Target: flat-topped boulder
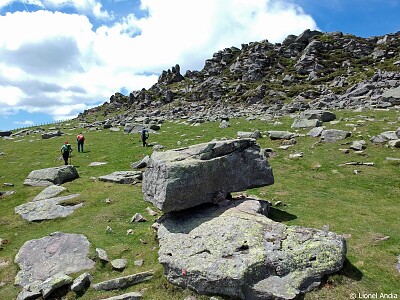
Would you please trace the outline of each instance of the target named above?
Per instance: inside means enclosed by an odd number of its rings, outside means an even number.
[[[157,233],[160,247],[159,252],[159,262],[163,265],[166,278],[173,284],[193,290],[200,294],[215,294],[242,299],[292,299],[318,286],[325,275],[336,272],[342,268],[345,259],[346,249],[345,240],[336,233],[297,226],[288,226],[276,222],[265,216],[266,201],[246,200],[244,201],[232,201],[228,207],[213,206],[192,208],[184,211],[165,214],[159,225]]]
[[[272,169],[264,156],[260,154],[260,148],[253,139],[236,139],[238,140],[215,141],[163,152],[153,152],[150,158],[143,177],[142,189],[145,200],[150,202],[164,212],[177,211],[210,202],[214,203],[224,198],[228,193],[274,184]]]
[[[25,185],[38,186],[49,186],[55,184],[61,184],[79,178],[78,172],[74,166],[70,165],[61,166],[49,168],[34,170],[29,174],[27,178],[24,182]]]
[[[122,184],[130,184],[141,180],[142,178],[142,172],[140,171],[117,171],[107,175],[101,176],[99,178],[100,181],[117,183]]]
[[[62,204],[65,203],[80,196],[80,194],[73,194],[71,195],[58,197],[28,202],[15,207],[14,211],[18,214],[24,219],[28,221],[41,221],[54,219],[62,217],[66,217],[73,213],[76,209],[82,207],[84,203],[80,203],[64,205]]]
[[[15,263],[19,265],[20,269],[15,279],[15,284],[22,287],[26,286],[33,283],[43,282],[52,276],[60,273],[65,274],[70,274],[93,268],[96,263],[88,258],[90,244],[88,240],[85,236],[78,234],[73,234],[56,232],[42,238],[32,240],[25,242],[18,252],[15,258]]]

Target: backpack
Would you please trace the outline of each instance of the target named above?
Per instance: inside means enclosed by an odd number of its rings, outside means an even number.
[[[69,155],[70,149],[70,145],[68,144],[64,144],[62,147],[62,152],[63,154],[68,153]]]

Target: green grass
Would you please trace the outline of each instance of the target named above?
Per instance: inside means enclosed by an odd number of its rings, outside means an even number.
[[[154,231],[150,227],[155,218],[147,214],[146,207],[151,205],[143,200],[140,185],[121,185],[102,182],[92,179],[115,171],[130,170],[130,164],[151,153],[153,149],[141,147],[139,135],[128,135],[121,132],[111,133],[107,130],[83,130],[86,138],[85,153],[77,153],[75,137],[83,129],[71,129],[66,124],[62,130],[67,135],[43,141],[39,134],[8,140],[0,140],[0,151],[5,153],[0,159],[0,191],[15,190],[15,195],[0,198],[0,237],[10,241],[0,253],[0,299],[15,299],[20,289],[12,285],[19,268],[13,262],[15,255],[26,241],[42,237],[56,231],[85,234],[91,243],[91,256],[95,257],[95,248],[104,248],[111,259],[124,258],[128,259],[128,266],[122,273],[111,270],[110,265],[102,266],[99,261],[91,272],[95,282],[143,271],[154,270],[156,275],[152,280],[119,292],[97,292],[90,288],[80,299],[99,299],[132,291],[144,291],[144,299],[183,299],[192,292],[172,286],[165,280],[161,266],[157,261],[158,247]],[[348,147],[340,143],[316,144],[317,139],[305,136],[297,138],[298,143],[288,150],[278,150],[279,142],[264,138],[257,140],[261,147],[271,147],[277,152],[277,156],[269,160],[274,172],[275,185],[247,191],[272,202],[281,200],[286,206],[273,208],[270,218],[291,225],[320,228],[329,224],[330,230],[347,236],[347,260],[342,271],[326,279],[320,288],[307,294],[305,299],[349,299],[350,292],[381,293],[400,293],[399,282],[400,277],[395,267],[397,257],[400,253],[400,165],[386,161],[385,157],[400,157],[400,150],[367,143],[366,157],[354,153],[344,154],[337,149]],[[59,149],[66,139],[74,146],[72,162],[77,168],[81,178],[63,185],[68,189],[64,194],[81,193],[79,200],[85,204],[68,217],[49,221],[29,223],[14,213],[14,207],[33,199],[43,188],[23,186],[23,181],[32,170],[62,165],[62,160],[54,160],[60,156]],[[234,138],[237,131],[291,130],[292,118],[281,117],[282,124],[275,126],[267,122],[238,119],[230,121],[231,127],[221,130],[218,123],[205,123],[198,126],[188,126],[179,121],[164,123],[158,134],[152,134],[149,141],[161,143],[166,150],[209,141],[215,138]],[[383,131],[398,129],[399,111],[369,111],[362,113],[340,111],[336,114],[341,121],[338,125],[324,124],[328,128],[347,129],[354,135],[348,140],[364,139],[369,142],[369,137]],[[338,166],[347,161],[374,162],[375,166]],[[130,223],[130,219],[138,211],[150,221],[143,223]],[[305,157],[298,159],[288,159],[289,154],[301,150]],[[376,121],[365,121],[362,126],[350,126],[361,122],[358,115],[366,116]],[[93,161],[105,161],[106,165],[95,167],[87,166]],[[138,267],[132,263],[138,259],[144,259],[144,266]],[[391,236],[387,241],[376,241],[382,236]],[[105,233],[108,225],[114,230],[112,234]],[[66,299],[75,299],[75,293],[69,293]],[[7,182],[15,183],[14,187],[2,186]],[[133,229],[134,235],[126,235],[127,229]],[[354,169],[362,171],[357,175],[352,174]],[[111,205],[105,202],[106,198],[111,198]],[[205,295],[196,299],[209,299]],[[148,244],[142,244],[139,239],[145,240]],[[307,133],[306,129],[298,133]]]

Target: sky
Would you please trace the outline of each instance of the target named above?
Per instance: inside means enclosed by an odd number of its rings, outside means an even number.
[[[325,32],[341,31],[363,37],[377,36],[400,31],[400,0],[0,0],[0,130],[14,130],[18,128],[74,118],[86,109],[94,107],[108,101],[116,91],[128,95],[133,91],[152,87],[162,72],[179,63],[183,76],[187,70],[202,70],[206,59],[211,58],[213,53],[231,46],[240,48],[242,44],[266,39],[272,43],[282,42],[288,34],[298,35],[307,29]]]

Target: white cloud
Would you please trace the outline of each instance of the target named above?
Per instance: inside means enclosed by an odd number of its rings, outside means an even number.
[[[142,0],[142,9],[148,10],[148,17],[140,19],[131,14],[109,26],[104,25],[95,29],[89,18],[83,14],[71,14],[41,10],[33,12],[17,12],[0,15],[0,105],[0,115],[20,109],[32,112],[48,113],[59,119],[74,115],[94,105],[107,101],[112,94],[124,88],[130,91],[149,87],[156,82],[158,76],[145,74],[158,73],[178,63],[183,73],[186,69],[199,70],[204,66],[205,59],[210,58],[213,53],[226,47],[239,46],[244,43],[266,39],[272,42],[282,41],[288,34],[298,34],[308,28],[315,29],[316,25],[313,19],[304,13],[301,8],[282,0],[232,0],[228,1],[220,0]],[[72,6],[83,13],[106,17],[110,17],[102,8],[100,1],[90,0],[33,0],[29,2],[39,2],[44,8]]]

